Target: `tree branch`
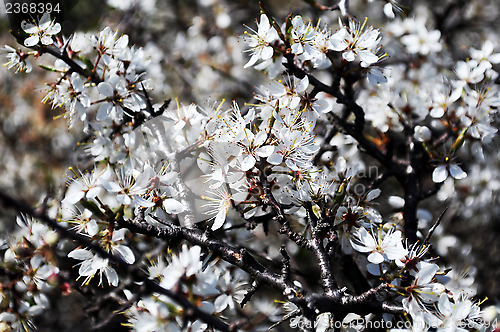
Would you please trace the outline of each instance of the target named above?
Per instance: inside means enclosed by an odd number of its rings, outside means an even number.
[[[182,295],[171,291],[162,287],[147,276],[141,269],[134,265],[129,265],[119,257],[108,252],[106,250],[92,242],[89,238],[73,231],[65,228],[59,223],[45,214],[34,209],[22,202],[9,196],[0,189],[0,201],[6,206],[28,215],[42,222],[52,228],[64,238],[72,240],[83,246],[88,248],[101,257],[107,259],[111,262],[117,265],[118,269],[126,274],[131,276],[138,282],[143,282],[146,288],[149,293],[158,293],[167,296],[185,309],[185,313],[191,317],[187,318],[196,318],[201,320],[211,326],[222,331],[229,331],[229,326],[216,317],[206,313],[190,302]]]

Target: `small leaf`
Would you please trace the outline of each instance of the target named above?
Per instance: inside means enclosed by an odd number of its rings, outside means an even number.
[[[39,64],[39,67],[48,71],[55,72],[59,72],[58,70],[52,67],[44,65]]]
[[[465,139],[465,136],[469,128],[470,127],[467,127],[463,129],[455,141],[451,148],[450,154],[452,155],[462,146]]]
[[[347,177],[349,178],[343,180],[343,181],[338,188],[335,194],[334,201],[334,205],[336,206],[340,206],[342,203],[346,195],[347,191],[347,187],[351,179],[351,177]]]

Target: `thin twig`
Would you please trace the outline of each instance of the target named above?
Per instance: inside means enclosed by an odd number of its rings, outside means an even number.
[[[440,215],[434,224],[428,232],[428,233],[426,237],[423,242],[424,244],[429,243],[429,241],[436,228],[437,228],[441,221],[444,215],[448,209],[448,207],[446,207]]]

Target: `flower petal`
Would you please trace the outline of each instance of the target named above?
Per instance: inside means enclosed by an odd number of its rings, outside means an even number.
[[[184,210],[185,212],[185,207],[178,201],[172,198],[168,198],[168,199],[163,200],[163,205],[165,209],[166,212],[172,214],[178,214],[183,212]]]
[[[432,179],[434,183],[440,183],[445,181],[448,176],[448,172],[445,166],[444,165],[440,165],[442,166],[439,166],[434,170],[432,175]]]
[[[450,175],[455,179],[459,180],[463,179],[467,177],[467,173],[462,170],[459,166],[455,164],[451,164],[450,167]]]

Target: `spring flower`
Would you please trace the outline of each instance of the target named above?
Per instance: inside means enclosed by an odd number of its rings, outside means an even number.
[[[431,132],[429,128],[425,126],[421,126],[417,125],[414,129],[414,138],[419,141],[422,142],[428,141],[431,137]]]
[[[330,40],[331,48],[335,51],[343,52],[342,56],[346,61],[353,62],[357,57],[360,61],[360,65],[365,68],[377,62],[380,58],[376,54],[379,48],[380,37],[379,39],[380,31],[371,27],[364,30],[367,20],[366,18],[362,25],[361,24],[351,19],[349,22],[349,27],[343,26],[341,23],[341,29],[331,36]]]
[[[267,159],[268,162],[273,165],[279,165],[284,161],[287,166],[291,169],[297,171],[301,169],[306,169],[311,167],[312,156],[318,151],[319,147],[314,141],[314,136],[312,136],[306,132],[298,130],[292,130],[288,128],[284,128],[275,133],[279,140],[279,142],[274,151]]]
[[[305,60],[309,60],[315,58],[318,53],[319,56],[319,52],[315,46],[316,42],[316,32],[312,26],[309,22],[306,26],[301,16],[295,16],[292,20],[292,26],[291,35],[293,42],[291,49],[294,54],[299,55]]]
[[[53,44],[52,35],[58,34],[61,30],[60,24],[50,20],[50,13],[44,13],[40,20],[38,24],[33,24],[24,20],[22,21],[21,26],[26,33],[30,35],[24,42],[25,47],[32,47],[36,45],[41,42],[44,45],[49,45]]]
[[[85,277],[83,284],[88,284],[95,275],[96,273],[100,276],[99,285],[102,284],[102,279],[103,275],[107,278],[108,284],[116,287],[120,281],[115,270],[109,266],[109,261],[107,258],[103,258],[86,249],[77,248],[69,253],[67,257],[79,260],[81,260],[79,271],[80,277]],[[126,229],[122,229],[118,230],[114,230],[110,240],[106,241],[104,245],[107,250],[113,254],[118,256],[128,264],[133,264],[135,260],[134,254],[130,248],[122,244],[125,235]]]
[[[75,204],[84,198],[88,200],[96,197],[102,190],[102,188],[99,183],[101,177],[104,173],[104,171],[96,171],[89,173],[82,174],[80,171],[77,173],[71,168],[69,169],[74,172],[77,177],[74,179],[72,179],[68,187],[65,198],[63,199],[62,204],[70,206]]]
[[[439,312],[438,316],[441,318],[442,322],[439,327],[442,327],[438,330],[451,331],[469,331],[463,327],[467,325],[471,327],[479,328],[479,324],[476,323],[482,320],[481,319],[480,309],[477,303],[472,302],[465,293],[460,293],[456,295],[453,301],[450,301],[449,295],[443,292],[440,296],[437,307]]]
[[[162,273],[164,277],[161,283],[162,287],[169,289],[173,287],[179,280],[183,276],[190,277],[198,273],[202,270],[203,263],[201,259],[201,247],[195,246],[189,248],[184,244],[181,251],[178,255],[173,255],[170,263]]]
[[[483,44],[481,49],[480,50],[473,48],[470,49],[471,58],[474,59],[479,62],[487,62],[490,64],[489,67],[491,67],[491,63],[492,64],[496,64],[500,63],[500,53],[493,53],[495,47],[494,43],[490,40],[486,40]]]
[[[449,174],[450,175],[454,178],[454,179],[459,180],[463,179],[467,177],[467,173],[462,170],[458,165],[454,163],[450,163],[449,165],[441,165],[435,168],[432,174],[432,179],[434,183],[440,183],[445,181]]]
[[[32,70],[32,64],[27,58],[31,53],[25,53],[19,50],[17,50],[8,45],[4,45],[6,46],[1,51],[6,52],[5,56],[9,62],[4,63],[3,66],[10,70],[10,69],[15,68],[15,73],[19,72],[23,72],[30,73]]]
[[[108,179],[101,179],[102,187],[111,193],[115,193],[116,201],[120,204],[134,206],[151,207],[155,204],[148,199],[142,197],[152,186],[151,180],[154,175],[154,171],[151,167],[147,165],[141,174],[138,171],[126,169],[125,167],[118,169],[120,170],[116,173],[116,179],[106,180]]]
[[[379,230],[379,235],[375,236],[372,232],[368,232],[364,227],[360,227],[353,235],[355,236],[351,240],[351,244],[354,249],[360,252],[369,253],[368,257],[368,261],[374,264],[379,264],[386,260],[399,260],[405,257],[409,252],[402,246],[402,236],[400,231],[395,231],[391,230],[385,234],[383,233],[381,227]]]
[[[247,51],[252,54],[250,59],[244,68],[250,67],[256,64],[258,60],[267,60],[271,59],[274,53],[274,50],[271,44],[278,39],[277,33],[274,29],[270,24],[268,17],[264,14],[262,14],[260,19],[260,23],[257,23],[257,31],[250,28],[255,34],[250,34],[246,32],[249,38],[245,38],[245,42],[246,40],[251,48]]]
[[[439,300],[440,296],[445,292],[445,288],[442,284],[432,281],[439,268],[436,264],[424,262],[419,262],[416,267],[417,272],[412,271],[414,278],[412,284],[405,289],[409,292],[409,297],[402,300],[402,302],[405,309],[412,317],[414,326],[424,326],[424,324],[434,326],[439,324],[439,319],[434,314],[429,311],[428,307]]]
[[[401,40],[408,50],[409,54],[418,54],[427,55],[441,51],[442,47],[440,42],[441,32],[437,30],[428,31],[425,26],[422,25],[418,30],[411,34],[401,37]]]
[[[246,192],[236,192],[234,195],[235,197],[228,191],[224,185],[208,193],[212,196],[203,196],[201,197],[209,202],[201,206],[209,211],[205,212],[209,215],[212,215],[214,222],[212,226],[212,230],[216,230],[223,226],[230,208],[231,208],[233,203],[233,199],[239,198],[242,200],[246,196]]]
[[[108,282],[108,284],[116,287],[119,282],[118,276],[115,270],[108,265],[108,259],[105,259],[93,254],[91,251],[83,249],[76,249],[68,254],[68,257],[74,259],[81,260],[79,271],[80,277],[85,277],[83,284],[88,284],[97,272],[99,274],[100,278],[99,284],[102,284],[102,276],[104,275]]]

